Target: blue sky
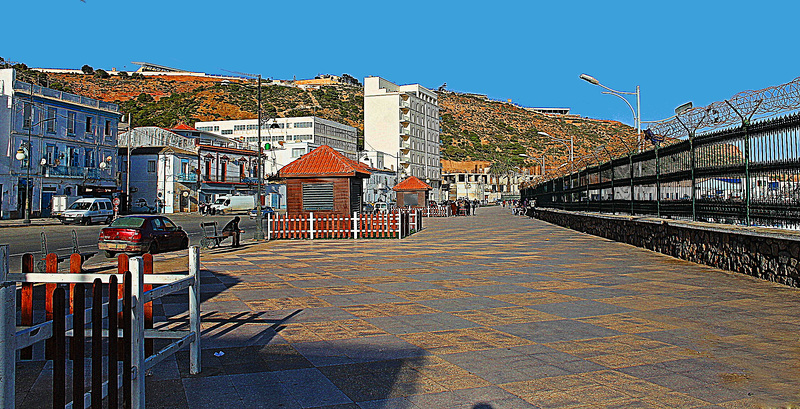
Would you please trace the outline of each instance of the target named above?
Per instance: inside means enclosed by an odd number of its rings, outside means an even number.
[[[452,1],[297,1],[291,2],[174,0],[125,2],[104,0],[32,0],[6,4],[5,34],[0,56],[36,67],[80,68],[85,63],[97,68],[136,69],[130,61],[144,61],[196,71],[225,74],[223,69],[256,73],[275,78],[310,78],[319,73],[348,73],[358,78],[376,74],[397,83],[419,83],[433,89],[446,82],[450,90],[488,94],[492,99],[509,99],[526,106],[570,107],[575,114],[632,123],[632,113],[623,102],[577,77],[586,72],[612,88],[630,92],[640,85],[643,121],[667,118],[676,106],[691,100],[696,107],[727,98],[740,91],[782,84],[800,76],[797,48],[797,17],[800,13],[800,2],[780,1],[525,1],[488,2]]]

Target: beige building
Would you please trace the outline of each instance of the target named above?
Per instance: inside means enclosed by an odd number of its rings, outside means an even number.
[[[438,98],[436,93],[418,84],[404,85],[399,86],[380,77],[366,77],[364,81],[364,132],[365,150],[384,152],[394,160],[386,160],[386,166],[391,169],[399,169],[400,179],[410,176],[414,176],[427,183],[432,187],[431,200],[441,201],[441,175]]]

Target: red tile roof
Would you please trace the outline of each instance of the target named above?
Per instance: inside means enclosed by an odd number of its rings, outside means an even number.
[[[185,130],[196,131],[198,130],[194,128],[183,123],[181,123],[176,126],[170,129],[179,130]]]
[[[430,190],[434,189],[431,186],[414,176],[410,176],[392,188],[395,191],[411,191]]]
[[[348,158],[341,153],[326,145],[323,145],[304,155],[298,159],[290,163],[279,170],[278,176],[282,178],[297,177],[330,176],[351,176],[368,177],[371,173],[366,165]]]

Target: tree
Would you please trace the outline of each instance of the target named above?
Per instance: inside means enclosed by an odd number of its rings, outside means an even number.
[[[84,64],[81,69],[84,74],[89,75],[93,74],[94,73],[94,69],[90,66],[88,64]]]
[[[140,94],[137,98],[137,102],[144,103],[149,103],[154,101],[154,99],[150,94],[144,93],[140,93]]]
[[[99,69],[94,72],[94,75],[102,79],[105,79],[110,78],[110,74],[108,74],[105,70],[101,69]]]
[[[127,77],[129,76],[127,72],[126,71],[122,71],[118,73],[119,77]]]

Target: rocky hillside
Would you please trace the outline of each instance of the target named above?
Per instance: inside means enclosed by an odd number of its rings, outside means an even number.
[[[574,137],[576,162],[581,157],[593,158],[591,151],[603,159],[606,155],[599,148],[604,145],[614,155],[622,154],[636,142],[634,129],[618,122],[574,117],[545,116],[508,103],[488,100],[483,97],[440,91],[442,159],[458,162],[479,161],[499,169],[517,166],[537,169],[538,159],[545,154],[548,168],[564,163],[568,157],[568,148],[537,133],[544,132],[555,137],[565,138]],[[147,77],[139,76],[109,76],[100,70],[89,75],[69,74],[48,74],[27,70],[22,66],[17,66],[19,79],[120,104],[122,113],[133,115],[134,126],[154,126],[169,127],[181,123],[192,124],[197,121],[256,118],[257,108],[257,88],[253,81],[223,81],[217,78],[182,76]],[[351,125],[363,132],[363,89],[356,86],[333,86],[307,91],[297,88],[270,84],[266,79],[262,84],[262,104],[265,115],[283,117],[313,115]],[[529,155],[527,161],[520,154]]]

